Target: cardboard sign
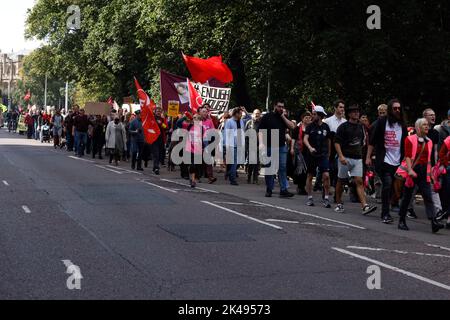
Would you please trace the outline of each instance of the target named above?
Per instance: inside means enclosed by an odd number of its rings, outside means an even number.
[[[170,117],[177,117],[179,113],[180,109],[180,102],[178,101],[177,101],[172,100],[168,101],[168,110],[167,115]]]
[[[87,102],[84,108],[85,110],[85,114],[88,115],[106,115],[106,116],[110,115],[111,111],[111,105],[105,102]]]

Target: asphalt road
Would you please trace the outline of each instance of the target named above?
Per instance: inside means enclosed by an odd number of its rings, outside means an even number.
[[[450,230],[444,230],[434,236],[421,206],[416,209],[421,219],[409,222],[410,232],[400,232],[394,225],[382,225],[379,220],[379,211],[364,218],[356,204],[346,205],[347,214],[339,214],[319,206],[312,208],[304,206],[306,198],[297,196],[292,199],[264,198],[264,186],[242,184],[236,187],[228,185],[220,178],[216,185],[200,184],[201,189],[191,190],[176,172],[172,174],[163,169],[161,176],[152,175],[149,170],[142,174],[131,171],[128,163],[121,163],[119,167],[110,167],[105,160],[77,159],[72,154],[0,129],[0,299],[228,299],[296,300],[301,299],[450,299]],[[81,289],[69,290],[67,286],[68,272],[63,260],[69,260],[81,270]],[[368,290],[368,266],[379,265],[381,289]]]

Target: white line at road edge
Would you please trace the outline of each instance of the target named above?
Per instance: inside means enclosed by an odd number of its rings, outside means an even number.
[[[25,213],[31,213],[31,211],[28,207],[24,205],[23,207],[22,205],[22,209],[23,209]]]
[[[264,221],[271,222],[277,222],[281,223],[294,224],[299,224],[299,221],[291,221],[285,220],[271,219],[267,219]]]
[[[312,217],[323,220],[332,222],[337,223],[355,228],[363,230],[366,230],[366,228],[359,226],[347,223],[332,219],[327,218],[312,214],[306,213],[291,209],[273,205],[268,204],[256,201],[250,201],[250,202],[263,205],[269,207],[275,208],[277,209],[286,211],[299,214],[302,215]]]
[[[112,165],[107,165],[105,166],[116,170],[120,170],[128,173],[140,175],[143,175],[143,173],[137,172],[123,168],[119,167],[111,166]]]
[[[172,189],[167,188],[151,183],[147,181],[140,180],[142,183],[150,185],[164,190],[174,193],[178,193],[178,192]]]
[[[76,157],[74,156],[67,156],[70,158],[76,160],[87,162],[91,163],[95,163],[95,161],[85,159]]]
[[[8,182],[4,180],[2,181],[5,186],[9,186]]]
[[[117,174],[121,174],[120,175],[124,173],[119,171],[118,171],[104,167],[105,166],[96,165],[94,166],[108,171],[113,172]]]
[[[260,205],[248,203],[229,202],[223,201],[224,202],[220,201],[214,201],[214,203],[219,204],[224,204],[240,206],[246,206],[261,207],[265,207],[262,205]]]
[[[179,182],[167,179],[159,179],[162,181],[171,183],[183,186],[190,187],[190,185],[181,183]],[[218,194],[219,192],[212,190],[202,188],[198,187],[194,188],[200,190],[201,190],[212,193]]]
[[[266,225],[279,230],[283,230],[283,228],[276,225],[272,224],[266,222],[249,216],[230,209],[223,207],[207,201],[201,201],[201,202],[209,205],[237,215],[250,220]]]
[[[345,254],[367,261],[371,263],[391,270],[397,272],[401,273],[407,276],[427,283],[444,289],[450,291],[450,286],[443,284],[427,278],[421,276],[405,270],[392,266],[376,260],[363,256],[356,254],[346,250],[334,247],[332,247],[332,249]]]
[[[414,252],[410,252],[398,250],[393,250],[381,248],[362,247],[356,246],[347,246],[347,249],[363,250],[368,251],[388,252],[407,255],[408,254],[412,254],[422,256],[442,257],[443,258],[450,258],[450,256],[449,255],[435,254],[428,253]]]
[[[441,249],[446,251],[450,251],[450,248],[445,247],[437,245],[430,244],[426,244],[427,246]]]

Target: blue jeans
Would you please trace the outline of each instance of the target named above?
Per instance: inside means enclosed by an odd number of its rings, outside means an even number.
[[[78,133],[76,129],[74,131],[74,150],[77,155],[78,146],[78,142],[79,138],[78,137]]]
[[[237,153],[238,153],[237,147],[234,147],[234,156],[233,160],[234,160],[232,164],[230,164],[229,169],[228,175],[231,183],[237,182],[236,181],[237,172],[238,164],[238,157]]]
[[[287,146],[284,146],[279,148],[279,163],[278,174],[280,186],[280,190],[283,191],[287,191],[288,187],[287,170],[287,158],[288,150]],[[267,190],[273,191],[274,187],[274,182],[275,176],[271,175],[267,175],[266,174],[265,179]],[[269,149],[267,155],[270,157],[272,153],[272,149]]]
[[[87,133],[85,132],[78,132],[77,130],[76,134],[77,146],[77,153],[79,156],[83,156],[84,155],[84,151],[87,143]]]

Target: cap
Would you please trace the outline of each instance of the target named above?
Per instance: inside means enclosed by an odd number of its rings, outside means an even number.
[[[326,116],[327,114],[322,106],[315,106],[313,111],[317,113],[321,113],[325,115]]]
[[[137,115],[139,115],[141,112],[141,110],[136,110],[134,113]]]
[[[353,111],[361,111],[358,105],[352,105],[346,108],[347,113],[349,113]]]

